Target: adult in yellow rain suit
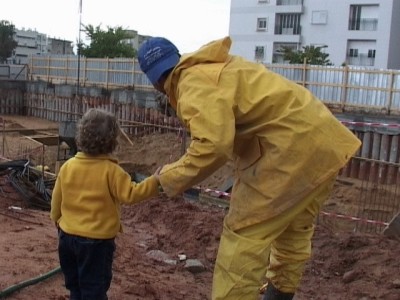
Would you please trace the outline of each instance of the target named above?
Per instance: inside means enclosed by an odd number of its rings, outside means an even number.
[[[212,299],[258,299],[259,289],[265,280],[269,283],[263,299],[292,299],[300,281],[304,265],[311,253],[311,239],[314,232],[314,221],[324,200],[328,197],[338,172],[356,152],[361,142],[332,115],[322,102],[306,89],[270,71],[263,66],[229,54],[231,41],[229,37],[208,43],[195,52],[181,55],[175,45],[165,38],[156,37],[146,40],[139,49],[138,56],[140,67],[157,90],[167,95],[179,118],[190,131],[192,140],[186,152],[178,161],[164,166],[159,175],[160,183],[167,196],[174,196],[199,183],[231,159],[235,161],[235,177],[229,211],[226,215],[213,277]]]

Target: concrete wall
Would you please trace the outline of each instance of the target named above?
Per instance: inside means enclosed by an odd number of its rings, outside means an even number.
[[[24,99],[26,88],[26,83],[23,81],[10,81],[0,80],[0,114],[17,115],[25,115],[25,99]]]

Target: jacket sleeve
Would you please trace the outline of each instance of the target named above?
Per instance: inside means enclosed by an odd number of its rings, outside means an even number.
[[[233,99],[228,99],[224,98],[224,92],[218,85],[218,80],[206,76],[212,73],[217,74],[220,70],[215,69],[209,70],[203,70],[200,72],[194,72],[194,75],[189,75],[179,83],[179,92],[177,111],[178,116],[190,132],[192,141],[186,152],[178,161],[164,166],[160,173],[160,183],[165,193],[169,196],[174,196],[199,183],[218,169],[225,164],[228,159],[232,157],[234,136],[235,136],[235,120],[231,103]]]
[[[129,204],[134,204],[155,196],[159,195],[158,181],[155,176],[148,177],[144,180],[139,183],[132,181],[131,176],[121,168],[118,167],[115,171],[118,175],[113,178],[115,178],[113,186],[113,195],[120,203]]]
[[[61,204],[62,200],[61,179],[61,175],[59,174],[56,179],[55,184],[53,188],[52,194],[51,203],[50,217],[52,221],[56,222],[60,219],[61,215]]]

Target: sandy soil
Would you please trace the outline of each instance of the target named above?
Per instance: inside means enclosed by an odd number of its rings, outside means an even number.
[[[117,248],[113,270],[114,275],[109,295],[109,300],[142,299],[146,300],[165,299],[210,299],[212,273],[223,219],[226,209],[221,206],[204,204],[186,200],[182,197],[173,198],[159,197],[136,205],[123,207],[123,221],[125,232],[116,238]],[[313,257],[307,265],[301,286],[296,296],[296,300],[323,299],[400,299],[400,261],[398,257],[400,250],[400,242],[377,234],[353,233],[350,226],[332,226],[333,223],[321,218],[313,242]],[[48,212],[30,208],[28,204],[11,185],[4,173],[0,179],[0,294],[15,285],[38,279],[36,283],[17,289],[8,295],[7,299],[29,300],[34,299],[68,299],[68,293],[64,287],[62,274],[58,272],[57,241],[56,231],[49,218]],[[127,170],[150,174],[159,166],[180,156],[182,140],[174,134],[154,134],[143,138],[132,138],[134,147],[122,139],[117,155]],[[31,118],[2,116],[7,127],[43,128],[58,126],[54,123]],[[354,185],[337,183],[329,203],[350,205],[357,192]],[[25,138],[14,133],[4,136],[7,146],[2,153],[15,156],[35,148],[37,144],[18,146]],[[202,187],[217,188],[230,176],[231,166],[227,165],[201,184]],[[45,155],[46,163],[54,172],[55,147],[46,147]],[[204,268],[186,268],[187,261],[178,259],[183,254],[189,259],[198,259]],[[40,162],[44,153],[40,152],[30,155],[31,159]],[[47,279],[41,279],[41,275],[49,275]],[[12,209],[11,206],[23,208],[20,210]]]

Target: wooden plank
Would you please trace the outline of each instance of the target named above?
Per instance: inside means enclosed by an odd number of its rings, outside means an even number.
[[[27,138],[48,146],[54,146],[58,145],[59,141],[59,137],[58,135],[56,136],[26,136],[26,138]]]
[[[384,229],[383,234],[386,236],[395,238],[400,239],[400,213],[398,213],[390,222],[388,226]]]
[[[129,142],[132,147],[134,145],[132,141],[120,126],[119,129],[119,130],[122,135],[126,140],[127,141]]]
[[[16,128],[6,129],[2,129],[1,132],[18,132],[22,134],[22,133],[27,134],[32,134],[36,132],[37,131],[53,131],[57,130],[58,132],[58,127],[56,128],[52,127],[50,128]]]

